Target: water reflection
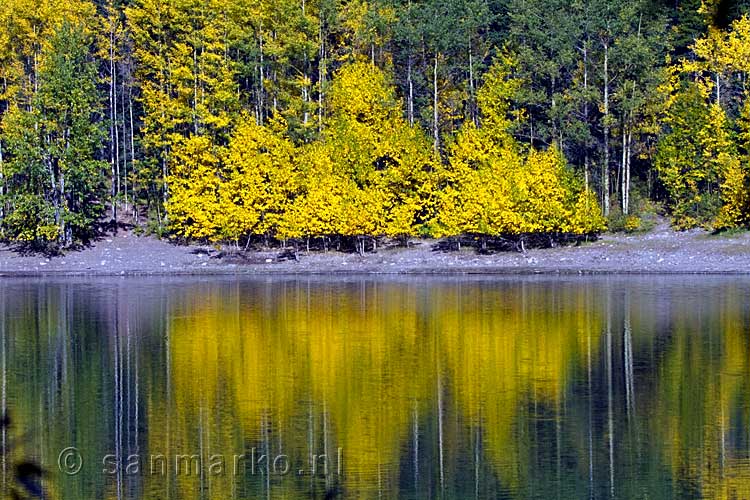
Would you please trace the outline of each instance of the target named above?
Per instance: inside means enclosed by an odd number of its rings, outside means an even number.
[[[649,278],[619,279],[411,279],[407,280],[335,279],[214,280],[7,281],[0,283],[0,356],[2,408],[13,412],[17,425],[2,436],[2,445],[16,454],[38,458],[49,472],[50,491],[58,498],[301,498],[305,497],[460,498],[750,498],[749,280],[722,278]],[[68,475],[57,466],[60,451],[73,445],[84,459],[80,473]],[[3,486],[9,486],[8,463],[3,464]]]

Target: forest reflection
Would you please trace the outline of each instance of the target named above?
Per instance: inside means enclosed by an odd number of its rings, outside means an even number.
[[[406,279],[133,280],[61,282],[6,282],[0,283],[2,406],[15,414],[16,426],[1,437],[3,446],[18,442],[11,453],[37,458],[49,472],[50,491],[59,498],[302,498],[307,496],[409,498],[746,498],[750,497],[750,338],[750,282],[740,278]],[[198,454],[205,465],[194,475],[127,471],[128,457],[156,455]],[[286,457],[291,467],[287,475],[232,470],[231,456],[251,453]],[[58,453],[74,445],[86,460],[80,474],[69,476],[58,471]],[[311,455],[327,455],[330,468],[311,474]],[[106,472],[101,459],[110,454],[121,458],[122,467]],[[228,459],[224,471],[208,470],[211,455]]]

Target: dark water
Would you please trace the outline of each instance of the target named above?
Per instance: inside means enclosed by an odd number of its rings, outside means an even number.
[[[0,282],[0,388],[3,406],[13,417],[13,426],[0,437],[8,456],[1,471],[5,493],[20,486],[13,481],[13,463],[30,457],[40,461],[47,471],[46,483],[52,498],[215,499],[246,498],[630,498],[750,498],[750,279],[704,277],[512,279],[314,279],[230,280],[135,279]]]

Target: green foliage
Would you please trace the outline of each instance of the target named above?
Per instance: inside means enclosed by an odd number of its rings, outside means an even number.
[[[750,19],[743,17],[734,22],[726,32],[712,27],[706,36],[696,41],[694,48],[696,59],[684,61],[679,69],[696,80],[690,83],[681,83],[675,75],[662,87],[668,95],[668,105],[664,118],[668,131],[660,138],[655,165],[660,179],[669,194],[669,205],[676,227],[685,228],[701,225],[721,229],[747,227],[750,222],[750,202],[748,198],[748,127],[750,112],[747,93],[743,91],[726,104],[722,95],[732,95],[733,88],[722,81],[735,74],[744,75],[750,67],[747,62],[750,51]],[[710,10],[710,4],[704,4],[705,8]],[[738,102],[738,109],[733,107]]]
[[[95,224],[103,214],[105,187],[102,174],[105,165],[96,158],[104,136],[99,118],[101,103],[96,84],[96,67],[90,57],[91,38],[81,29],[65,21],[56,28],[42,50],[36,91],[31,96],[29,106],[14,106],[4,117],[2,131],[7,153],[3,166],[4,193],[3,204],[6,216],[2,222],[5,237],[39,244],[56,243],[66,246],[92,235]]]
[[[718,163],[728,152],[707,149],[715,139],[713,134],[717,133],[722,137],[712,146],[726,147],[726,133],[722,111],[706,103],[700,88],[695,83],[678,93],[665,118],[665,122],[671,130],[660,139],[655,165],[661,181],[669,194],[669,205],[675,225],[681,229],[709,223],[716,214],[719,207],[718,190],[719,176]]]

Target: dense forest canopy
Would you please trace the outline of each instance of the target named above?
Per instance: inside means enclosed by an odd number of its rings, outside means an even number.
[[[750,226],[750,106],[746,85],[750,61],[750,2],[718,0],[232,0],[162,0],[96,1],[5,0],[0,6],[0,236],[7,240],[67,246],[92,237],[103,220],[122,220],[184,238],[244,244],[254,238],[283,241],[333,237],[485,236],[496,237],[530,234],[591,234],[622,223],[637,228],[639,213],[658,203],[667,209],[676,227],[728,228]]]

